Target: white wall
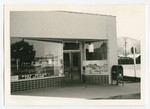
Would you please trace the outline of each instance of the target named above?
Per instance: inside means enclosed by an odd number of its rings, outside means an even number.
[[[116,18],[114,17],[108,17],[108,21],[107,19],[108,23],[108,65],[109,69],[108,67],[108,72],[110,72],[109,77],[109,83],[111,83],[111,69],[113,65],[118,65],[117,51],[118,47],[117,49],[117,43],[116,28]]]
[[[22,12],[12,11],[10,14],[10,36],[13,37],[42,37],[61,38],[79,38],[98,39],[106,39],[107,37],[107,21],[106,23],[107,16],[103,15],[84,14],[79,13],[67,12],[54,11],[44,12],[46,11],[41,12],[37,11],[38,12]]]

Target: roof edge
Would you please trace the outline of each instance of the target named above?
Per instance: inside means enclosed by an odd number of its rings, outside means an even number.
[[[52,12],[63,12],[70,13],[83,14],[91,15],[104,16],[116,17],[117,16],[103,14],[99,14],[91,13],[80,12],[70,11],[66,11],[59,10],[55,11]]]

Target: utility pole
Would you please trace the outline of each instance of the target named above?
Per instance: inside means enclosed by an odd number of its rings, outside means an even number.
[[[131,48],[131,53],[133,54],[134,62],[134,69],[135,81],[136,79],[136,57],[135,56],[136,52],[136,48],[134,47]]]
[[[125,57],[127,57],[126,46],[127,48],[127,43],[126,38],[124,38],[125,44]]]
[[[134,47],[133,46],[133,50],[134,62],[134,74],[136,79],[136,59],[135,55],[136,51],[135,52],[136,48]]]

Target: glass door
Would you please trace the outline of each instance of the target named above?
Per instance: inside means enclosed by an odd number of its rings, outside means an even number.
[[[66,80],[68,80],[68,82],[77,83],[79,83],[81,80],[81,57],[80,52],[70,52],[68,53],[64,53],[64,71]]]
[[[75,53],[71,53],[71,63],[72,61],[71,66],[71,76],[72,82],[76,83],[80,82],[81,78],[80,79],[81,75],[81,62],[80,53],[78,52],[73,52]]]
[[[70,72],[71,68],[71,57],[70,53],[65,53],[63,54],[64,64],[64,72],[65,78],[65,82],[71,82],[71,70]]]

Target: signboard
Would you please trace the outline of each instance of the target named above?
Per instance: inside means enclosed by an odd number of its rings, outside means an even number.
[[[90,44],[89,45],[89,52],[94,52],[94,44],[92,43]]]

